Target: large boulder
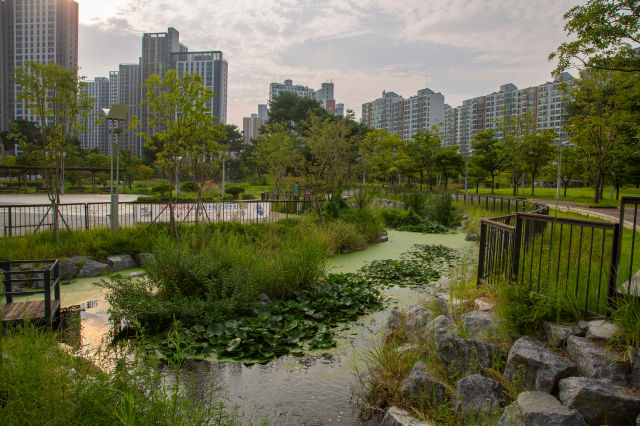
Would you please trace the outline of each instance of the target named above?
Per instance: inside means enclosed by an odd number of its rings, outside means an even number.
[[[151,253],[138,253],[134,255],[134,257],[139,266],[144,267],[146,263],[153,262],[155,261],[155,256]]]
[[[488,368],[492,366],[492,361],[500,356],[500,351],[498,347],[490,343],[469,339],[464,339],[444,328],[435,330],[434,341],[437,349],[439,358],[444,365],[448,373],[452,375],[460,375],[469,372],[475,372],[483,368]]]
[[[633,386],[640,389],[640,351],[636,356],[629,377],[629,383]]]
[[[133,258],[133,257],[127,254],[123,254],[119,255],[115,255],[107,257],[107,264],[114,270],[112,271],[118,272],[123,270],[135,268],[138,266],[137,262]]]
[[[380,425],[381,426],[432,426],[432,424],[423,421],[411,416],[409,412],[400,408],[396,406],[391,406],[387,411]]]
[[[489,298],[485,297],[479,297],[474,300],[474,310],[479,311],[483,311],[487,312],[492,311],[495,307],[495,303],[490,300]]]
[[[610,321],[602,320],[594,320],[588,322],[588,329],[586,333],[587,338],[595,341],[606,342],[610,341],[613,337],[619,330],[618,325]]]
[[[640,397],[631,394],[627,389],[613,384],[610,381],[583,377],[572,377],[559,380],[559,397],[564,405],[578,410],[589,425],[625,426],[634,424],[640,410]]]
[[[76,255],[66,259],[73,263],[78,267],[80,268],[85,262],[89,260],[89,256],[80,255]]]
[[[75,277],[78,271],[78,268],[75,263],[68,259],[59,261],[60,278],[64,280],[71,279]]]
[[[498,321],[495,315],[484,311],[473,311],[462,314],[460,318],[463,327],[474,339],[478,339],[496,337],[498,333]]]
[[[433,337],[435,334],[436,330],[442,329],[450,331],[454,331],[456,327],[455,323],[453,323],[447,316],[441,315],[434,319],[429,322],[426,327],[422,338],[426,338]]]
[[[534,391],[529,391],[518,394],[517,405],[522,419],[527,426],[586,426],[587,424],[582,416],[577,410],[564,406],[554,397],[546,392]]]
[[[460,416],[466,419],[475,420],[483,419],[485,421],[493,417],[504,402],[504,397],[505,389],[500,383],[478,374],[463,378],[456,383],[455,394],[452,400],[453,410]]]
[[[432,315],[431,311],[425,308],[421,305],[413,305],[401,311],[395,308],[391,311],[387,320],[387,329],[391,332],[399,332],[406,333],[407,336],[414,338],[419,337],[425,329]]]
[[[449,316],[458,311],[459,311],[463,303],[463,301],[452,297],[449,293],[437,293],[435,296],[435,302],[437,307],[441,314]]]
[[[583,330],[579,327],[574,325],[574,326],[560,324],[549,322],[545,322],[544,327],[548,343],[555,347],[565,346],[567,339],[571,336],[584,336],[585,334]]]
[[[515,401],[505,408],[501,417],[496,425],[499,426],[527,426],[524,422],[522,415],[520,412],[517,401]]]
[[[556,389],[557,381],[563,378],[571,376],[576,371],[576,367],[574,363],[546,349],[544,344],[538,340],[528,336],[524,336],[517,340],[512,347],[509,353],[504,374],[505,379],[512,382],[521,383],[526,389],[533,390],[537,390],[549,393],[553,393]]]
[[[446,387],[432,374],[428,371],[427,366],[424,362],[417,362],[403,381],[399,389],[400,393],[406,398],[416,400],[418,399],[423,401],[426,397],[428,405],[435,406],[441,404],[444,400],[446,396]]]
[[[622,383],[626,382],[629,371],[629,367],[627,363],[622,362],[615,356],[606,350],[606,348],[598,344],[590,342],[587,339],[575,336],[570,336],[567,341],[567,351],[577,367],[577,371],[579,375],[592,378],[597,378],[611,381],[615,383]]]
[[[80,270],[77,275],[78,278],[91,277],[102,275],[113,272],[112,268],[109,265],[92,260],[87,260],[84,264]]]

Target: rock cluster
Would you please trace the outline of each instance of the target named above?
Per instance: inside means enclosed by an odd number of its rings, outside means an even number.
[[[448,404],[457,417],[466,423],[496,424],[502,426],[564,425],[569,426],[598,425],[640,425],[640,352],[632,365],[622,361],[605,346],[618,330],[614,323],[599,320],[572,325],[545,323],[546,343],[527,335],[516,339],[508,353],[503,353],[490,341],[501,329],[487,299],[475,304],[477,310],[459,315],[458,325],[445,315],[435,316],[423,308],[412,307],[404,311],[396,311],[389,316],[388,327],[392,329],[402,327],[408,335],[418,339],[430,339],[444,371],[418,361],[402,382],[400,392],[405,400],[419,399],[421,403],[433,406]],[[507,356],[503,376],[507,381],[523,390],[509,406],[505,387],[486,372]],[[399,407],[390,407],[383,421],[382,425],[427,425]],[[434,297],[439,310],[451,316],[462,303],[442,292]],[[444,377],[463,377],[455,383],[455,389],[445,383]]]

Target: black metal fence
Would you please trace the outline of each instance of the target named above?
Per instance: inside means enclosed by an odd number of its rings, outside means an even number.
[[[525,199],[511,198],[491,195],[471,194],[465,194],[456,192],[452,194],[455,201],[471,206],[475,206],[495,212],[512,212],[525,211],[538,208],[539,206],[533,204]]]
[[[622,294],[640,295],[638,289],[640,257],[636,252],[636,228],[640,198],[625,197],[622,201],[620,223],[616,223],[552,216],[548,216],[548,208],[529,213],[521,212],[511,215],[482,220],[478,269],[478,284],[492,284],[509,281],[533,291],[564,299],[575,308],[589,314],[608,315],[614,299]],[[633,214],[633,229],[623,229],[625,215]]]
[[[172,205],[177,223],[186,223],[207,222],[212,223],[233,221],[243,223],[256,223],[273,221],[299,214],[309,208],[310,204],[303,201],[282,200],[278,201],[246,201],[191,203],[179,203]],[[55,212],[51,204],[45,205],[30,205],[0,206],[0,236],[17,236],[53,229]],[[88,230],[110,226],[111,220],[110,202],[102,203],[59,204],[59,227],[63,230]],[[169,223],[171,211],[169,203],[148,203],[120,202],[118,218],[120,226],[127,227],[143,224]]]

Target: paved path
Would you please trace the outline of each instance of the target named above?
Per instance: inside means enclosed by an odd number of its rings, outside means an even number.
[[[0,205],[4,206],[15,205],[37,205],[50,204],[50,202],[47,194],[0,194]],[[110,202],[110,194],[66,194],[61,196],[61,203],[67,204],[70,203],[91,203]],[[119,194],[119,202],[127,202],[136,200],[141,195],[137,194]]]
[[[620,217],[620,208],[589,208],[581,206],[574,202],[537,199],[531,199],[530,201],[558,208],[558,210],[576,212],[588,216],[597,217],[614,222],[618,222]],[[636,230],[640,232],[640,209],[636,209],[635,206],[626,206],[624,218],[625,223],[624,226],[632,230],[634,222],[634,214],[637,216],[636,221]]]

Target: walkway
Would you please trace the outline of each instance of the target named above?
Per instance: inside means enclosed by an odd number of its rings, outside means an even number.
[[[47,194],[0,194],[0,206],[25,205],[36,205],[51,204]],[[110,202],[110,194],[66,194],[61,196],[61,203],[67,204],[70,203],[93,203]],[[137,194],[119,194],[119,202],[127,202],[134,201],[141,195]]]
[[[568,211],[599,218],[614,222],[618,222],[620,217],[620,208],[589,208],[581,206],[574,202],[539,199],[530,199],[530,201],[556,208],[561,211]],[[624,226],[629,229],[633,229],[634,215],[635,211],[635,207],[627,207],[625,210],[625,221]],[[636,226],[636,230],[640,232],[640,211],[637,212]]]

